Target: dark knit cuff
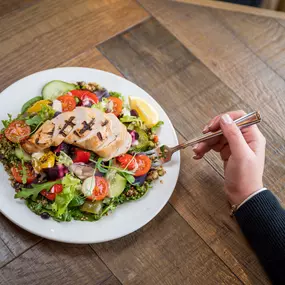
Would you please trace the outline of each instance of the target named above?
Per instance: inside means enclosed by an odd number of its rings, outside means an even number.
[[[240,226],[243,233],[251,246],[259,258],[260,262],[264,267],[274,284],[285,284],[285,273],[284,275],[285,261],[285,212],[278,200],[268,189],[255,195],[245,203],[236,211],[235,216]]]

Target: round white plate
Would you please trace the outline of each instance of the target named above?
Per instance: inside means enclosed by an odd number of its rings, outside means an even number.
[[[62,242],[73,243],[95,243],[109,241],[126,235],[135,231],[143,226],[156,216],[168,201],[173,191],[177,181],[180,165],[180,154],[176,153],[171,162],[164,166],[167,172],[163,179],[163,184],[157,181],[147,194],[139,200],[131,202],[118,206],[116,210],[98,221],[94,222],[86,222],[76,221],[59,223],[51,219],[45,220],[31,212],[25,205],[23,200],[18,199],[14,199],[14,190],[10,185],[8,177],[2,165],[0,167],[0,211],[10,220],[27,231],[45,238]],[[86,82],[96,82],[110,90],[120,92],[125,96],[136,96],[145,99],[156,108],[164,124],[160,131],[159,135],[161,143],[173,146],[178,142],[173,126],[165,112],[155,100],[147,93],[139,87],[131,82],[125,79],[110,73],[94,69],[74,67],[66,67],[47,70],[33,74],[18,81],[3,91],[0,95],[1,102],[0,109],[0,119],[7,119],[7,113],[16,116],[25,102],[31,98],[40,95],[42,87],[48,82],[52,80],[61,80],[69,82],[85,81]]]

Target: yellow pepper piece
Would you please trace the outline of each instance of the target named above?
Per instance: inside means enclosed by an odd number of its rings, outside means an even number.
[[[42,108],[44,106],[50,105],[52,102],[49,100],[42,100],[38,101],[31,106],[27,111],[29,113],[35,113],[39,112]]]
[[[41,156],[41,157],[37,159],[38,158],[33,158],[32,161],[33,168],[34,168],[36,172],[40,172],[42,169],[46,168],[50,168],[54,166],[55,164],[55,155],[53,152],[49,151],[45,153]]]
[[[55,162],[55,154],[53,152],[49,151],[50,152],[45,153],[39,160],[40,167],[43,169],[44,168],[49,168],[54,166]]]

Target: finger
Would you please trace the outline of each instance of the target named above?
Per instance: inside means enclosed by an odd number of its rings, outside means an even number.
[[[210,131],[212,132],[216,131],[220,129],[220,117],[223,115],[218,115],[211,120],[207,126],[205,126],[204,131],[206,128],[208,133]],[[226,113],[229,114],[232,119],[235,120],[245,115],[246,113],[246,112],[242,110],[239,110],[230,112]]]
[[[221,149],[220,153],[221,159],[224,161],[228,161],[229,158],[231,154],[230,148],[228,144],[227,144]]]
[[[221,116],[220,125],[223,132],[223,134],[226,138],[228,142],[231,152],[232,155],[238,158],[240,158],[244,157],[244,155],[250,151],[250,149],[241,131],[238,127],[233,121],[233,120],[229,114],[225,114]]]
[[[211,126],[216,122],[214,121],[219,120],[220,116],[221,115],[218,115],[216,116],[208,122],[208,123],[204,128],[202,132],[205,133],[206,133],[210,131],[210,126]]]
[[[193,152],[194,150],[195,154],[202,156],[209,151],[213,149],[214,151],[219,152],[222,148],[227,142],[226,138],[223,136],[219,136],[221,137],[216,137],[200,143],[196,145],[193,148]]]

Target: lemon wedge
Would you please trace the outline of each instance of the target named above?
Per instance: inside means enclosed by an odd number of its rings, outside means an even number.
[[[142,99],[138,97],[135,97],[129,96],[129,102],[130,108],[136,111],[138,111],[137,112],[139,116],[148,128],[150,128],[157,124],[159,121],[159,117],[158,113],[153,106],[152,107],[149,103]]]

